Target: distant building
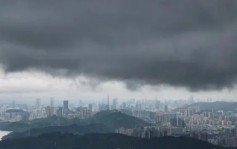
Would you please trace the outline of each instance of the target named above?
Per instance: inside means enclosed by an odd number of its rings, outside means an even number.
[[[50,105],[52,107],[54,107],[54,100],[55,99],[51,98]]]
[[[160,109],[160,101],[156,100],[158,101],[155,101],[155,107],[156,111],[159,111]]]
[[[99,104],[99,111],[105,111],[109,110],[108,107],[108,105],[106,104]]]
[[[110,110],[110,99],[108,95],[107,99],[107,103],[106,108],[108,110]]]
[[[91,104],[89,104],[88,107],[89,112],[91,113],[93,110],[93,105]]]
[[[112,105],[111,108],[113,110],[117,109],[117,99],[113,99]]]
[[[5,120],[9,121],[14,122],[22,120],[28,120],[29,118],[29,113],[26,111],[22,109],[14,108],[6,110],[5,115]]]
[[[68,100],[64,100],[66,101],[63,101],[63,116],[68,116],[69,112],[69,105],[68,107],[69,103]]]
[[[54,114],[54,110],[51,106],[47,106],[45,109],[46,113],[46,116],[49,117],[53,116]]]
[[[165,105],[165,112],[168,112],[168,107],[169,106]]]
[[[64,109],[68,109],[69,105],[68,107],[69,103],[68,100],[64,100],[66,101],[63,101],[63,107]]]
[[[56,114],[58,117],[62,117],[63,115],[63,108],[61,107],[59,107],[56,112]]]
[[[36,105],[35,105],[37,110],[39,110],[40,106],[40,99],[38,97],[36,100]]]

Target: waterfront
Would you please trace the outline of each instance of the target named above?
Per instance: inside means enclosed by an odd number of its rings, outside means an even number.
[[[1,131],[0,129],[0,141],[3,139],[1,138],[9,134],[11,132],[7,131]]]

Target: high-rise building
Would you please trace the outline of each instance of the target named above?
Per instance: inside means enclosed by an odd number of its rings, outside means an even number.
[[[68,109],[68,100],[64,100],[66,101],[63,101],[63,107],[64,109]]]
[[[50,105],[52,107],[54,107],[54,100],[55,99],[51,98]]]
[[[45,108],[45,109],[47,117],[50,117],[54,115],[54,111],[52,107],[48,106]]]
[[[40,99],[38,97],[36,100],[36,105],[37,111],[40,107]]]
[[[15,108],[16,106],[15,100],[13,100],[12,103],[12,108]]]
[[[111,108],[113,110],[117,109],[117,99],[116,98],[114,99],[113,100]]]
[[[110,110],[110,99],[108,95],[107,100],[107,110]]]
[[[155,107],[156,111],[159,111],[160,109],[160,101],[156,100],[155,103]]]
[[[93,110],[93,105],[91,104],[89,104],[88,107],[89,112],[92,112]]]
[[[69,106],[68,100],[64,100],[66,101],[63,101],[63,115],[66,116],[67,116],[69,112],[69,108],[68,104]]]
[[[165,105],[165,112],[168,112],[168,105]]]
[[[56,112],[56,114],[58,117],[62,117],[63,115],[63,108],[61,107],[59,107]]]

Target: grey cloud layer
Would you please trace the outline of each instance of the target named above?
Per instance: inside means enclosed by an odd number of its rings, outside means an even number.
[[[121,80],[127,82],[129,88],[133,88],[140,85],[147,84],[155,85],[160,84],[167,84],[175,86],[184,86],[190,89],[218,89],[224,87],[230,87],[236,82],[237,68],[237,0],[231,0],[226,1],[220,0],[181,0],[177,1],[165,0],[71,0],[65,1],[61,0],[0,0],[0,63],[5,66],[6,71],[19,71],[31,68],[35,68],[52,73],[57,75],[58,70],[65,70],[68,76],[82,74],[98,78]]]

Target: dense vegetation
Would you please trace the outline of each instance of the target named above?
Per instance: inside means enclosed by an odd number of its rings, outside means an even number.
[[[89,134],[82,136],[68,134],[52,133],[50,134],[46,134],[36,137],[16,139],[8,139],[0,142],[0,148],[5,149],[119,149],[117,148],[124,149],[215,149],[223,149],[224,147],[215,146],[206,142],[190,138],[182,137],[178,138],[172,137],[154,138],[150,139],[145,139],[130,137],[118,134]]]
[[[108,127],[102,124],[93,124],[83,125],[79,125],[73,124],[75,125],[63,126],[53,126],[42,128],[29,129],[29,130],[22,132],[15,132],[11,133],[3,138],[3,140],[13,138],[22,138],[38,136],[43,134],[56,132],[65,133],[69,133],[79,135],[83,135],[89,133],[111,133],[115,131],[108,128]]]
[[[17,132],[22,132],[31,129],[37,128],[41,128],[53,126],[62,126],[75,125],[73,124],[80,125],[85,125],[92,124],[96,123],[103,124],[113,130],[122,127],[126,128],[130,128],[138,126],[144,126],[148,124],[144,121],[140,119],[125,114],[118,111],[103,111],[96,114],[92,117],[87,119],[82,120],[77,118],[73,119],[68,119],[54,116],[52,117],[42,119],[38,119],[30,121],[23,121],[11,123],[9,122],[0,122],[0,130],[12,131]]]
[[[93,122],[100,123],[104,124],[112,129],[115,129],[123,127],[124,128],[131,128],[140,127],[144,126],[149,125],[148,123],[138,118],[131,116],[128,115],[117,111],[103,111],[98,113],[97,113],[92,119]]]
[[[14,132],[8,135],[9,136],[4,137],[4,139],[9,138],[15,138],[33,136],[37,136],[45,133],[54,132],[56,132],[78,134],[82,135],[88,133],[106,133],[113,132],[117,129],[122,127],[124,128],[128,128],[141,127],[149,124],[142,120],[122,113],[117,111],[104,111],[96,114],[91,118],[83,120],[77,119],[68,119],[56,117],[52,117],[44,119],[40,119],[27,122],[7,123],[3,123],[0,127],[2,127],[1,130],[5,130],[12,131]]]
[[[77,119],[68,119],[56,117],[52,117],[44,119],[40,119],[26,122],[10,123],[1,123],[0,127],[6,130],[19,131],[12,133],[4,138],[4,140],[0,142],[0,148],[7,149],[119,149],[147,149],[145,148],[154,149],[215,149],[223,149],[223,147],[215,146],[206,142],[190,138],[182,137],[178,138],[172,137],[145,139],[130,137],[124,135],[116,134],[112,134],[115,129],[123,127],[126,128],[141,127],[149,124],[144,121],[117,111],[104,111],[96,114],[91,118],[83,120]]]

